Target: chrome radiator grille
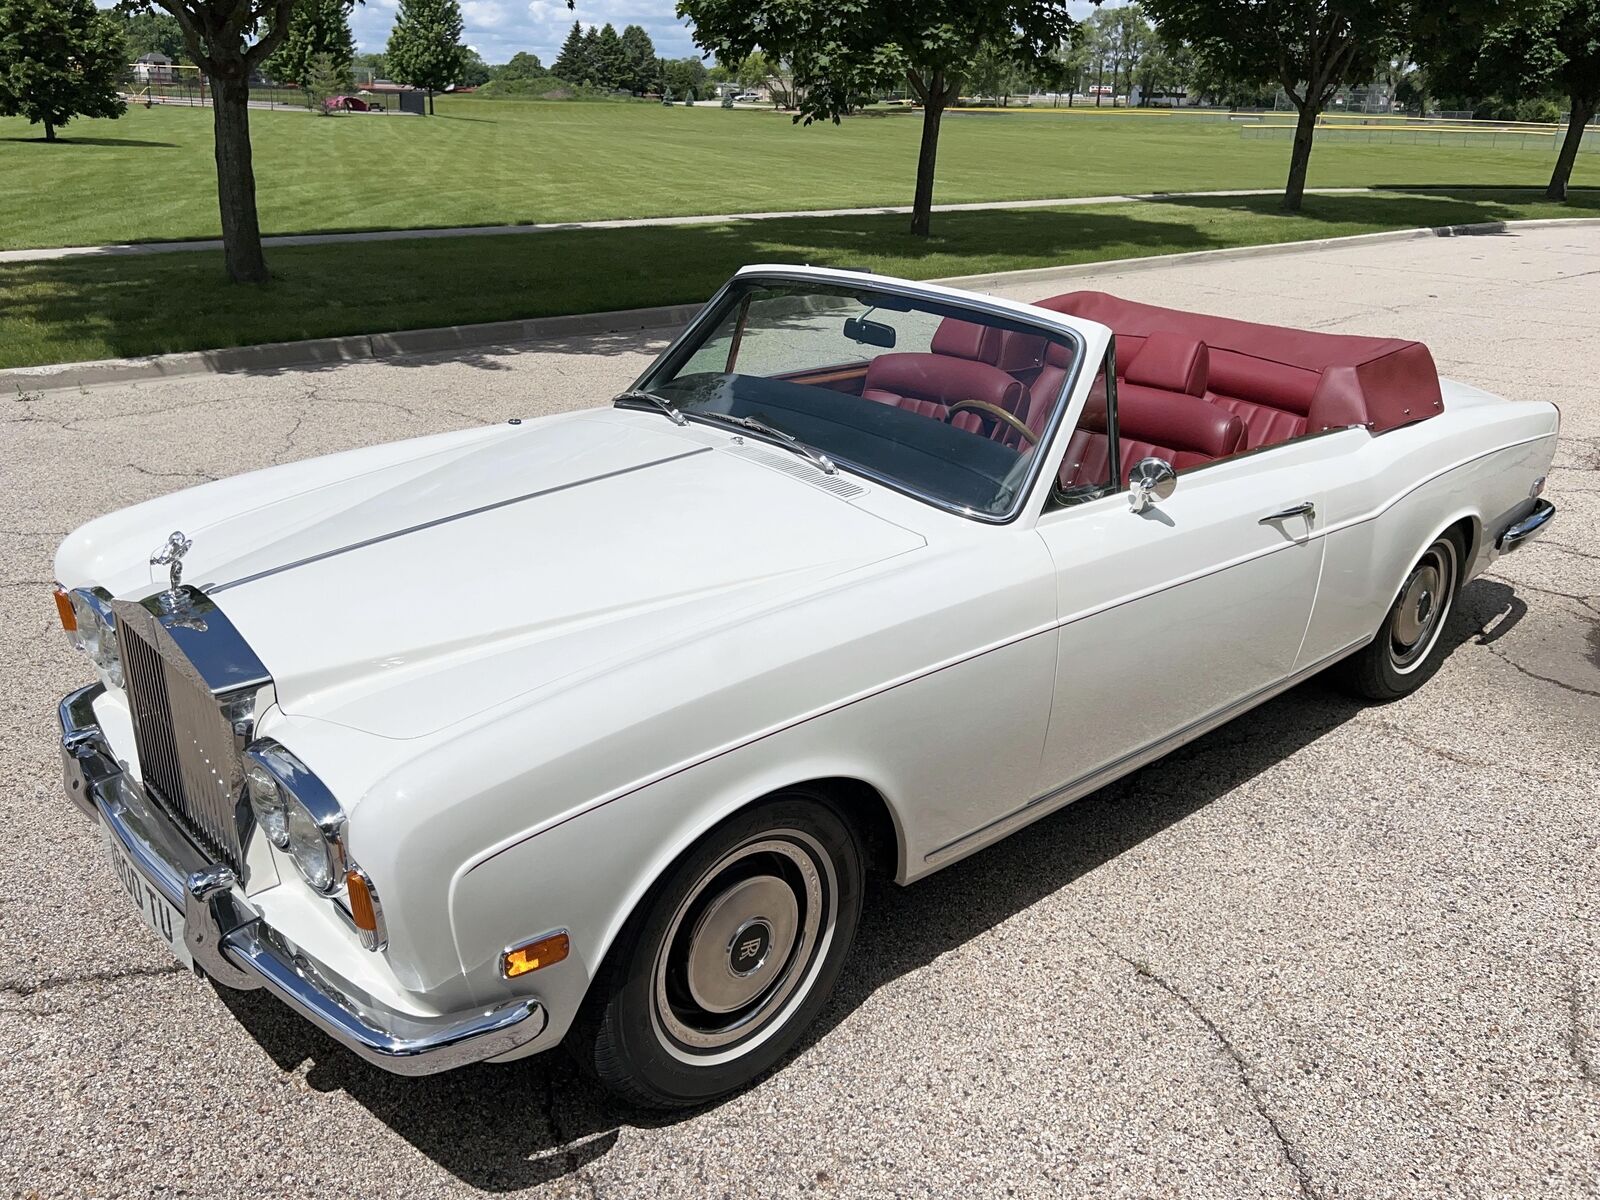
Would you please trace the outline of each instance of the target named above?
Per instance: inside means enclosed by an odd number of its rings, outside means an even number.
[[[242,873],[242,853],[235,811],[242,784],[242,771],[233,732],[213,693],[173,644],[160,649],[165,633],[152,617],[145,622],[126,610],[119,613],[118,637],[143,784],[196,842]]]

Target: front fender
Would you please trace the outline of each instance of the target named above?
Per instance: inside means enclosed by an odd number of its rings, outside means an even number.
[[[521,994],[537,994],[551,1016],[546,1040],[562,1036],[576,1014],[591,983],[627,920],[677,859],[723,820],[763,797],[806,780],[843,777],[867,784],[887,800],[900,846],[905,846],[899,811],[877,768],[857,755],[818,749],[777,757],[735,754],[716,759],[594,808],[468,866],[455,879],[451,897],[451,919],[462,963],[480,1001]],[[510,983],[499,978],[499,961],[505,949],[558,929],[567,930],[572,948],[566,961]]]

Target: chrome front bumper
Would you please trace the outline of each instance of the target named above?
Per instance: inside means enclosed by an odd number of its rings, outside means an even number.
[[[491,1008],[426,1017],[398,1011],[302,953],[263,920],[245,897],[231,868],[210,861],[114,761],[91,708],[104,686],[96,684],[68,695],[59,705],[65,791],[85,814],[101,822],[121,843],[147,881],[184,915],[186,945],[198,969],[225,986],[246,991],[263,987],[349,1049],[386,1070],[405,1075],[426,1075],[510,1053],[542,1034],[548,1019],[542,1004],[529,998]]]

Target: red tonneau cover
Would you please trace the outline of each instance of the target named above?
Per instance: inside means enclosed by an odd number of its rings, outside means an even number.
[[[1312,332],[1241,321],[1128,301],[1102,292],[1078,291],[1036,302],[1039,306],[1092,320],[1110,327],[1117,336],[1117,371],[1123,376],[1153,332],[1202,342],[1207,375],[1202,388],[1205,398],[1239,414],[1248,427],[1248,449],[1327,429],[1360,424],[1377,434],[1437,415],[1443,408],[1437,368],[1426,346],[1415,341]],[[1171,353],[1172,336],[1161,339],[1164,356]]]

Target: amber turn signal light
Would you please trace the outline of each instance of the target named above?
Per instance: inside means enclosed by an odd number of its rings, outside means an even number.
[[[54,598],[60,621],[64,630],[69,634],[75,633],[77,629],[76,617],[69,592],[58,584],[54,589]]]
[[[346,884],[351,916],[357,928],[367,932],[375,933],[377,929],[377,917],[370,888],[364,874],[356,871],[351,871],[347,873]]]
[[[562,961],[569,955],[570,945],[568,935],[564,930],[544,936],[537,940],[505,951],[502,961],[502,971],[507,980]]]

